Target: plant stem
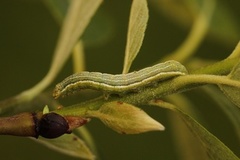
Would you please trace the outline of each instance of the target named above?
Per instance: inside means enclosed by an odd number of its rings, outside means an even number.
[[[107,100],[103,97],[99,97],[95,99],[82,103],[63,108],[54,112],[64,115],[80,116],[84,116],[88,117],[89,116],[88,110],[97,110],[103,104],[107,102],[113,101],[117,101],[134,104],[134,105],[147,104],[150,100],[162,97],[174,93],[178,93],[195,88],[201,86],[205,84],[223,84],[232,86],[240,88],[240,82],[229,79],[225,76],[219,76],[224,74],[228,74],[237,63],[238,59],[235,58],[231,59],[229,58],[222,61],[212,65],[195,71],[196,74],[192,74],[184,76],[180,76],[173,79],[167,80],[159,83],[155,86],[143,88],[136,93],[131,93],[121,97],[122,96],[111,95]]]

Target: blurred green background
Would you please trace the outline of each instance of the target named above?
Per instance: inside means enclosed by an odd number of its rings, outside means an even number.
[[[1,86],[0,101],[17,94],[39,82],[49,69],[50,64],[60,28],[59,24],[42,1],[38,0],[0,0],[0,7],[0,82]],[[169,111],[152,107],[141,106],[147,113],[160,122],[166,127],[166,131],[162,132],[153,132],[136,135],[121,135],[104,126],[99,120],[93,119],[87,126],[93,136],[99,151],[100,158],[106,160],[120,160],[125,159],[152,160],[158,159],[177,160],[179,156],[175,142],[171,121],[169,121]],[[131,0],[125,1],[115,1],[105,0],[92,23],[84,37],[86,48],[86,70],[91,71],[96,71],[115,74],[121,72],[123,64],[124,55],[129,12]],[[189,28],[181,27],[159,12],[154,5],[149,4],[150,17],[143,45],[138,56],[134,62],[131,70],[136,70],[151,65],[156,62],[167,53],[173,51],[184,39],[188,35]],[[194,103],[196,109],[202,114],[205,124],[203,125],[221,140],[236,154],[240,157],[239,143],[236,142],[237,137],[229,120],[226,116],[212,100],[209,96],[201,92],[198,89],[185,93]],[[50,150],[43,146],[27,138],[8,136],[0,136],[0,153],[3,160],[40,160],[45,159],[72,160],[77,158],[69,157]],[[232,51],[239,40],[240,35],[231,36],[231,31],[226,28],[226,38],[222,40],[212,36],[208,36],[204,41],[197,52],[196,56],[217,60],[221,60],[228,56]],[[218,0],[231,14],[232,20],[240,27],[239,19],[240,15],[239,9],[240,1],[236,0],[225,1]],[[57,83],[72,73],[72,64],[70,58],[68,62],[54,83],[49,89],[50,92],[56,82]],[[71,101],[62,101],[67,104],[71,104]]]

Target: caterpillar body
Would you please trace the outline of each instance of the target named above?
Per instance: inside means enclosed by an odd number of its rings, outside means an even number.
[[[79,91],[82,89],[93,89],[102,91],[108,94],[123,94],[129,92],[138,90],[141,88],[146,87],[159,82],[178,76],[187,74],[187,70],[183,65],[176,61],[172,60],[166,62],[157,64],[151,67],[148,67],[141,70],[125,74],[118,74],[114,75],[105,73],[95,72],[86,72],[86,71],[79,73],[74,74],[66,78],[61,82],[57,84],[53,92],[53,96],[55,99],[59,97],[64,97]]]

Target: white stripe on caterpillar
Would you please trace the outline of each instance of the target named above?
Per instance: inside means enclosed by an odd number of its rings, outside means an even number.
[[[118,74],[114,75],[105,73],[95,72],[83,72],[74,74],[68,77],[58,84],[56,86],[53,92],[53,98],[63,97],[72,94],[83,89],[93,89],[102,91],[108,94],[121,94],[141,89],[141,88],[146,87],[164,80],[178,76],[187,74],[187,70],[183,65],[176,61],[172,60],[166,62],[157,64],[151,67],[148,67],[141,70],[125,74]]]

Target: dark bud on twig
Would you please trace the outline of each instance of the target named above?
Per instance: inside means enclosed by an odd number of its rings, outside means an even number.
[[[49,114],[44,114],[40,120],[36,128],[37,133],[43,137],[48,138],[55,138],[60,136],[66,133],[68,133],[69,126],[65,118],[58,114],[54,113],[47,113]]]
[[[89,119],[75,116],[68,116],[64,117],[56,113],[52,112],[46,114],[42,114],[41,112],[37,113],[23,113],[9,117],[0,118],[0,134],[5,135],[23,136],[27,137],[29,136],[37,138],[40,136],[47,138],[56,138],[66,133],[70,133],[73,131],[72,130],[85,124],[89,121]]]

